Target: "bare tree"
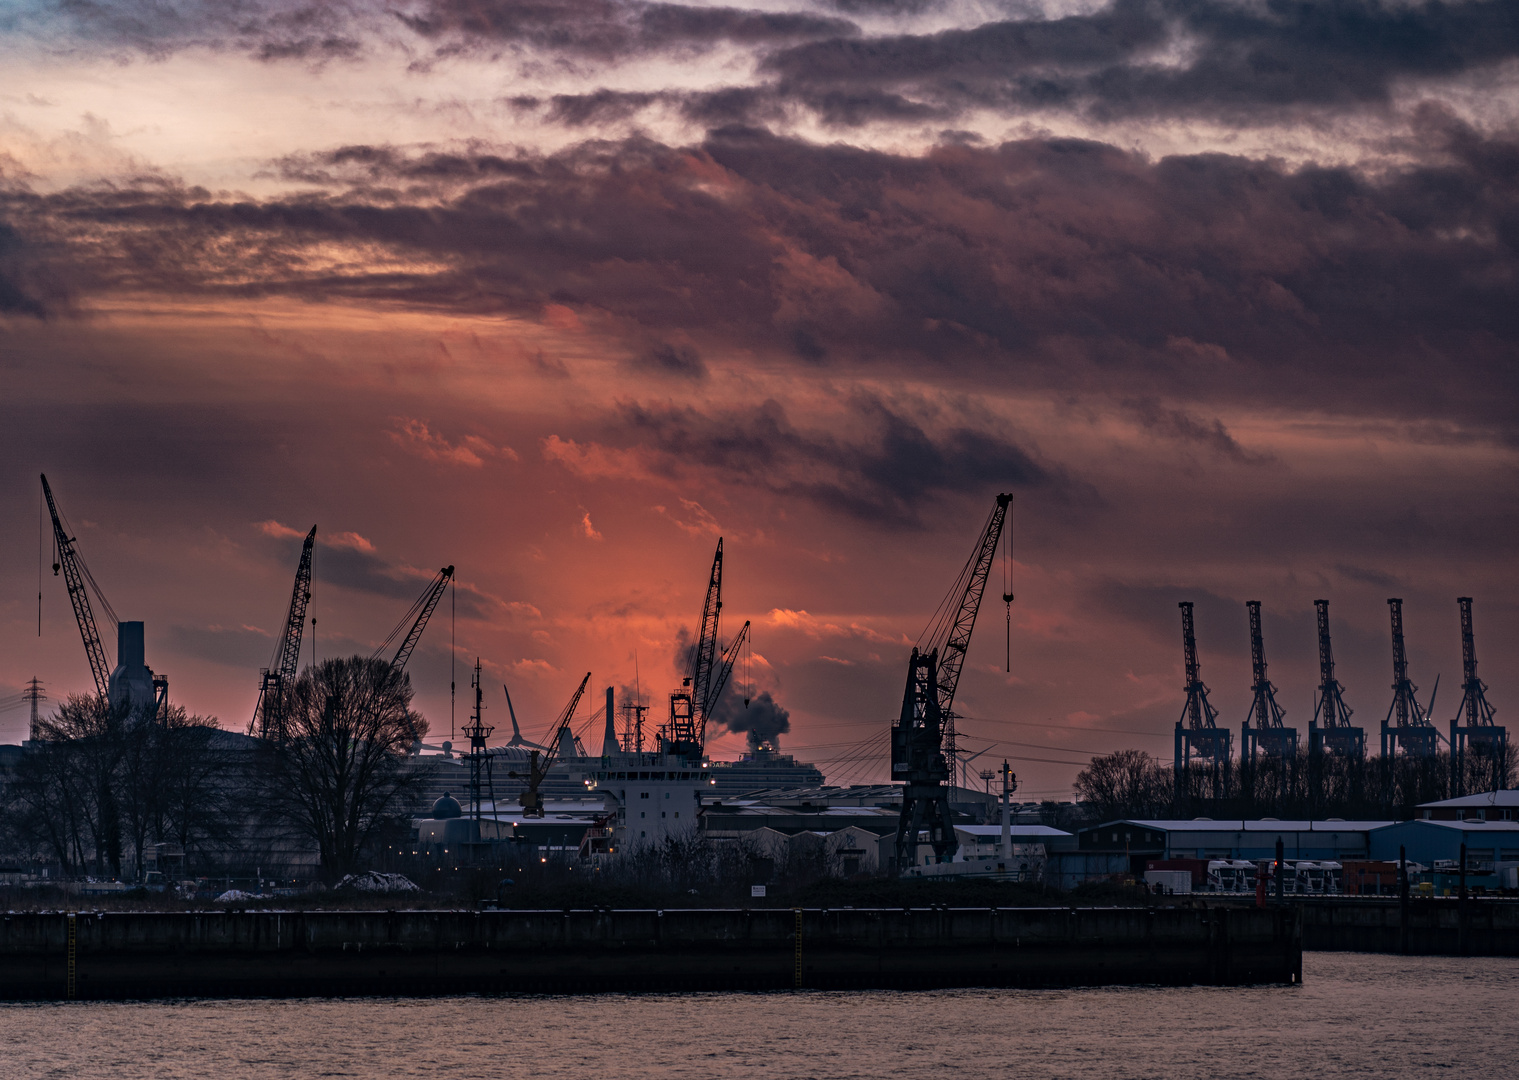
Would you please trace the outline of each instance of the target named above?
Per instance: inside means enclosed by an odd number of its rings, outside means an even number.
[[[284,744],[266,747],[264,762],[266,805],[276,820],[316,846],[324,874],[331,880],[356,870],[367,846],[386,822],[408,813],[418,777],[404,766],[408,749],[426,734],[426,721],[410,708],[412,692],[408,678],[396,676],[384,661],[356,657],[328,660],[304,672],[291,689],[286,707],[288,738]]]
[[[1079,799],[1090,806],[1099,821],[1127,817],[1144,818],[1168,812],[1172,799],[1172,773],[1145,751],[1126,749],[1104,756],[1092,758],[1089,766],[1078,774],[1074,787]]]

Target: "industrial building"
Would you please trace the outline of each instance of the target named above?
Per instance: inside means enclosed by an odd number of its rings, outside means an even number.
[[[1107,873],[1141,877],[1147,861],[1177,859],[1258,861],[1275,858],[1277,841],[1281,839],[1287,860],[1333,861],[1364,860],[1371,857],[1371,833],[1394,823],[1386,821],[1236,820],[1114,820],[1077,831],[1076,851],[1082,860],[1073,860],[1066,880],[1079,876],[1089,880]]]

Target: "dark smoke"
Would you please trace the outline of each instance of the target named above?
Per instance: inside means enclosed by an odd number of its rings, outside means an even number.
[[[768,690],[749,700],[746,707],[743,698],[737,690],[730,688],[723,695],[709,720],[730,731],[746,733],[750,750],[757,751],[763,743],[776,747],[779,735],[790,731],[789,710],[774,700]]]

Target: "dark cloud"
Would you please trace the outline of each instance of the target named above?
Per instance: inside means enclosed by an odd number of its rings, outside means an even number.
[[[734,481],[808,499],[825,508],[889,527],[918,524],[926,507],[947,495],[1036,487],[1061,487],[1066,483],[1006,436],[954,424],[941,426],[909,415],[864,393],[850,401],[850,434],[798,430],[780,404],[772,400],[752,409],[705,413],[691,407],[624,405],[619,420],[636,445],[657,455],[660,466],[673,472],[691,462]]]
[[[630,366],[638,370],[698,381],[708,378],[708,370],[699,353],[689,345],[673,344],[661,342],[640,353],[630,361]]]
[[[698,147],[670,147],[644,139],[589,142],[550,157],[476,149],[410,154],[392,147],[352,146],[277,163],[316,189],[267,200],[226,198],[164,180],[0,195],[0,213],[30,265],[73,295],[133,292],[344,299],[466,312],[538,313],[549,302],[603,313],[657,342],[640,363],[694,377],[719,349],[763,350],[811,364],[939,374],[964,387],[991,384],[1112,395],[1154,431],[1244,463],[1250,457],[1210,411],[1230,402],[1322,407],[1513,432],[1519,376],[1519,142],[1475,130],[1435,106],[1414,118],[1423,160],[1379,173],[1209,154],[1150,159],[1096,142],[1037,138],[984,148],[952,144],[920,157],[786,140],[752,128],[721,128]],[[900,462],[914,469],[947,469],[902,431]],[[393,256],[383,269],[367,269],[377,249]],[[967,443],[954,452],[969,459],[991,452]],[[942,431],[929,440],[939,453],[951,450]]]
[[[168,645],[171,651],[186,656],[244,669],[251,669],[268,665],[276,642],[271,634],[255,627],[192,626],[170,625],[168,632]]]
[[[459,42],[468,48],[508,45],[610,61],[644,54],[705,47],[722,42],[759,46],[825,37],[846,37],[858,32],[848,20],[814,14],[600,0],[432,0],[419,13],[395,13],[395,17],[424,38]]]
[[[804,102],[822,86],[859,93],[874,90],[945,110],[975,107],[1019,111],[1044,108],[1081,109],[1104,119],[1141,115],[1226,115],[1234,124],[1278,120],[1281,109],[1384,106],[1399,80],[1449,78],[1519,56],[1519,22],[1502,0],[1417,5],[1377,0],[1276,0],[1255,5],[1213,0],[1117,0],[1099,11],[1051,19],[1036,15],[933,33],[812,41],[770,53],[761,64],[791,97]]]
[[[774,700],[770,690],[763,691],[754,697],[745,699],[736,688],[729,686],[714,710],[711,720],[723,730],[746,734],[751,752],[758,749],[763,743],[775,747],[780,735],[790,731],[790,710]]]

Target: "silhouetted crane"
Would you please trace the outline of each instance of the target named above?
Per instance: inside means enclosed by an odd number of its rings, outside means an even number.
[[[1253,680],[1252,689],[1254,695],[1250,713],[1242,727],[1242,767],[1249,769],[1249,784],[1254,785],[1257,752],[1276,758],[1279,767],[1278,798],[1284,798],[1291,787],[1290,772],[1296,763],[1298,747],[1297,730],[1283,725],[1285,713],[1275,698],[1275,688],[1268,678],[1264,652],[1260,601],[1247,601],[1251,643]]]
[[[937,862],[951,862],[957,847],[945,781],[951,778],[951,764],[946,761],[945,728],[950,719],[957,686],[989,573],[1012,498],[1011,494],[999,494],[971,555],[910,655],[902,708],[891,732],[891,779],[905,783],[895,846],[895,867],[898,873],[915,863],[920,834],[926,830]]]
[[[1212,798],[1216,802],[1222,799],[1227,789],[1231,754],[1232,732],[1216,725],[1217,712],[1208,700],[1208,691],[1201,679],[1194,627],[1194,602],[1178,602],[1182,615],[1187,700],[1174,729],[1175,751],[1173,763],[1177,802],[1181,801],[1189,792],[1189,777],[1193,755],[1210,765]]]
[[[77,540],[66,532],[47,478],[43,473],[41,481],[53,528],[55,548],[54,575],[58,576],[61,570],[65,580],[99,698],[103,702],[108,701],[111,666],[107,661],[87,591],[93,591],[114,628],[118,622],[114,611],[99,589],[77,549]]]
[[[1468,750],[1474,750],[1489,757],[1492,769],[1491,791],[1505,787],[1508,771],[1508,743],[1506,727],[1495,724],[1495,709],[1485,700],[1486,687],[1477,674],[1472,617],[1472,597],[1460,597],[1457,602],[1460,610],[1463,662],[1463,699],[1450,723],[1452,756],[1452,794],[1458,797],[1466,794],[1466,758]]]
[[[524,817],[544,817],[544,811],[540,787],[552,764],[558,757],[576,710],[592,673],[587,672],[558,719],[546,751],[531,750],[529,762],[528,783],[520,798]],[[512,773],[512,777],[520,778],[520,774]]]
[[[312,557],[317,526],[313,525],[304,542],[296,574],[284,629],[269,668],[260,670],[260,691],[254,714],[249,727],[249,734],[283,744],[288,737],[287,724],[288,695],[293,687],[298,673],[301,643],[307,608],[311,597]]]
[[[698,761],[705,753],[705,732],[709,716],[716,708],[741,648],[749,633],[750,624],[746,621],[738,634],[725,650],[718,649],[723,563],[723,540],[719,537],[705,595],[700,627],[687,675],[683,678],[681,687],[671,693],[669,718],[661,735],[660,751]]]
[[[372,655],[377,660],[410,622],[410,628],[406,633],[391,661],[392,672],[398,677],[402,674],[408,660],[448,584],[453,580],[454,566],[448,566],[441,569],[421,595]]]
[[[1381,756],[1384,766],[1390,763],[1397,750],[1423,758],[1435,756],[1438,744],[1438,731],[1431,722],[1426,710],[1420,706],[1416,696],[1418,688],[1409,677],[1404,635],[1401,598],[1389,598],[1394,681],[1392,687],[1394,694],[1388,713],[1381,726]]]

